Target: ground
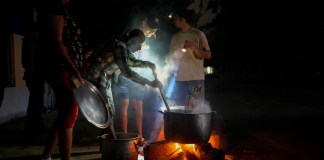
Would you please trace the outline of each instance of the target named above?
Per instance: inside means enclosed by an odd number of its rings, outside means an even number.
[[[321,131],[321,120],[324,114],[323,104],[320,98],[323,93],[321,88],[302,85],[276,85],[249,83],[235,83],[227,81],[221,77],[207,77],[206,82],[206,99],[217,113],[218,117],[213,119],[218,125],[214,126],[221,138],[220,147],[226,154],[231,155],[237,160],[319,160],[324,158],[323,152],[323,131]],[[41,132],[30,134],[23,133],[24,119],[17,119],[4,124],[0,125],[0,159],[16,160],[21,159],[37,159],[41,153],[43,146],[45,142],[47,133]],[[100,129],[92,125],[80,114],[74,132],[73,159],[100,159],[99,146],[100,142],[97,138],[100,134]],[[144,135],[147,136],[151,130],[155,118],[158,113],[149,106],[145,106]],[[53,121],[57,112],[53,111],[54,112],[44,113],[43,117],[48,128]],[[134,127],[130,127],[130,132],[135,132]],[[58,158],[57,150],[53,157]],[[133,118],[132,113],[130,113],[130,118]],[[146,105],[152,105],[150,101]]]

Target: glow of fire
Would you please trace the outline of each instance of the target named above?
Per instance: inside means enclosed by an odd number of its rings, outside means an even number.
[[[176,149],[182,148],[181,147],[178,143],[175,143]]]
[[[187,52],[186,48],[182,48],[181,51],[185,53],[186,52]]]
[[[184,146],[185,148],[194,150],[195,148],[195,144],[184,144]]]
[[[140,155],[138,155],[138,160],[144,160],[144,156]]]
[[[184,148],[194,151],[195,149],[195,144],[183,144],[175,143],[176,149],[179,151],[177,152],[182,152],[182,148]]]

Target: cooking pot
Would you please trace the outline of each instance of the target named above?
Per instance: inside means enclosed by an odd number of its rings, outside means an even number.
[[[192,144],[208,142],[209,139],[211,134],[211,123],[212,113],[217,113],[214,111],[206,112],[194,112],[190,110],[180,109],[172,109],[169,111],[162,112],[164,115],[164,133],[165,139],[171,141],[179,143],[188,144]]]
[[[101,145],[102,159],[105,160],[137,160],[138,158],[138,153],[136,148],[135,141],[138,141],[139,136],[137,134],[131,133],[116,133],[116,135],[117,139],[114,138],[112,134],[105,134],[101,136],[98,136],[97,139],[101,141]]]

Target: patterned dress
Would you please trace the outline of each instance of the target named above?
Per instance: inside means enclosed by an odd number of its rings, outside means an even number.
[[[81,34],[81,30],[74,20],[73,19],[69,12],[65,9],[64,8],[65,14],[65,19],[63,35],[63,42],[69,45],[66,45],[71,58],[76,66],[79,70],[82,68],[83,56],[82,56],[84,48],[84,43],[82,40]]]

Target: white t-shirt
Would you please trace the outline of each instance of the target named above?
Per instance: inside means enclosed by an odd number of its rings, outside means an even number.
[[[169,57],[168,56],[169,65],[171,65],[172,70],[176,72],[177,76],[176,80],[179,81],[203,80],[205,79],[204,68],[204,59],[197,59],[191,49],[186,49],[186,53],[182,51],[185,41],[195,42],[199,49],[210,50],[210,48],[205,34],[201,31],[195,28],[191,28],[189,31],[185,32],[180,31],[173,35],[171,39]]]

